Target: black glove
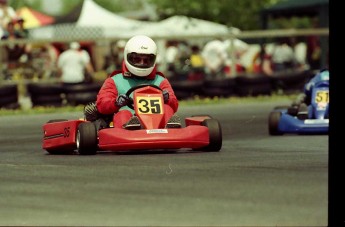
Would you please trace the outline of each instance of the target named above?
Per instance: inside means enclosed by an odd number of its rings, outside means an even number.
[[[169,99],[169,92],[167,90],[163,90],[162,95],[163,93],[164,103],[168,103]]]
[[[117,98],[115,102],[115,105],[121,108],[121,107],[125,106],[129,104],[131,104],[132,100],[131,98],[126,95],[122,94],[120,94]]]

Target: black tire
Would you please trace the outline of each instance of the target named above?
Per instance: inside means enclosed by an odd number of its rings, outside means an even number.
[[[201,124],[201,125],[206,126],[209,130],[209,145],[206,146],[200,149],[197,149],[203,151],[216,152],[220,151],[220,150],[222,146],[222,132],[220,123],[215,119],[205,119]]]
[[[97,143],[98,145],[97,136],[97,132],[95,124],[94,124],[90,122],[85,122],[80,124],[79,124],[76,137],[77,149],[78,153],[81,155],[95,155],[97,151]]]
[[[0,97],[6,96],[9,95],[13,95],[13,94],[17,95],[18,93],[17,89],[17,85],[15,84],[11,85],[6,85],[0,86]]]
[[[221,79],[206,79],[204,82],[202,89],[202,94],[209,97],[216,97],[214,96],[223,97],[227,97],[235,94],[236,92],[236,78],[223,78]]]
[[[28,91],[31,95],[35,95],[38,94],[39,96],[50,95],[58,95],[62,93],[63,93],[63,87],[59,84],[47,84],[35,83],[31,83],[27,85],[27,89]]]
[[[267,75],[260,75],[252,76],[254,75],[250,75],[246,76],[242,76],[236,77],[236,82],[237,86],[236,87],[236,91],[239,96],[249,96],[266,95],[270,95],[272,91],[271,78],[266,76]]]
[[[79,93],[83,93],[98,92],[100,89],[102,85],[102,83],[94,83],[90,84],[82,84],[70,85],[63,88],[64,93],[68,94],[73,93],[71,94]]]
[[[283,133],[279,131],[278,125],[279,125],[280,120],[281,116],[281,112],[277,111],[274,111],[269,114],[268,128],[270,136],[271,135],[282,135]]]
[[[96,100],[97,98],[97,92],[90,92],[88,93],[84,92],[86,93],[70,93],[66,95],[67,103],[73,106],[81,105],[85,105]]]
[[[0,107],[5,106],[9,104],[16,103],[18,102],[18,98],[17,94],[7,94],[9,95],[0,96]]]
[[[62,106],[63,102],[63,99],[60,94],[51,95],[39,94],[33,94],[35,95],[31,95],[31,99],[33,106]]]

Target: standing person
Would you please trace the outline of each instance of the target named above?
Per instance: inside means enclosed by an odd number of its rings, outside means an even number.
[[[24,18],[20,17],[19,16],[16,20],[16,23],[18,26],[16,30],[16,32],[20,38],[24,38],[25,39],[29,37],[29,33],[28,28],[27,30],[24,26],[24,22],[25,22]]]
[[[85,78],[86,73],[93,74],[94,70],[90,60],[90,57],[87,51],[80,49],[80,44],[77,42],[72,42],[69,49],[60,54],[57,61],[57,65],[59,73],[61,77],[61,81],[64,85],[68,85],[81,84],[86,82],[86,76]]]
[[[7,0],[0,0],[0,37],[3,36],[7,28],[8,23],[16,19],[17,15],[13,7],[9,6]]]
[[[268,75],[272,75],[275,73],[279,72],[283,72],[287,70],[294,70],[298,69],[298,63],[294,50],[291,46],[289,40],[286,38],[279,38],[276,44],[273,48],[272,52],[270,56],[270,62],[271,60],[269,67],[265,68],[266,70],[266,74]]]
[[[225,78],[225,67],[229,58],[227,51],[227,47],[225,43],[221,40],[220,39],[216,39],[209,42],[205,45],[201,53],[204,61],[205,66],[205,70],[208,77],[213,78],[219,77],[220,78]]]
[[[5,53],[4,51],[5,56],[4,61],[5,59],[5,68],[8,70],[16,69],[22,65],[20,64],[26,62],[28,52],[29,52],[27,45],[23,44],[18,44],[8,43],[10,44],[4,46]],[[1,40],[14,40],[20,38],[18,34],[15,31],[15,25],[13,21],[11,21],[7,24],[7,28],[6,30],[1,38]],[[10,79],[8,74],[5,79]]]
[[[92,102],[85,107],[85,115],[87,120],[96,120],[98,114],[105,116],[113,116],[114,127],[123,127],[129,129],[135,129],[141,126],[139,120],[134,114],[134,111],[126,105],[131,103],[131,98],[126,95],[127,91],[133,87],[143,84],[147,84],[159,86],[163,90],[165,119],[166,127],[181,127],[180,118],[176,115],[174,115],[178,108],[178,101],[170,83],[161,72],[156,72],[156,67],[157,47],[155,42],[149,37],[141,35],[130,38],[125,46],[124,53],[124,59],[122,63],[122,70],[116,70],[106,79],[97,96],[96,106]]]

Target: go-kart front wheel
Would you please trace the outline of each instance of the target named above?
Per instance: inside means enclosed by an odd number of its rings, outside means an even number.
[[[97,151],[97,132],[95,124],[91,122],[86,122],[79,124],[76,137],[77,150],[80,155],[95,155]]]
[[[268,128],[270,136],[271,135],[282,135],[283,133],[278,129],[279,123],[281,116],[281,112],[277,111],[274,111],[270,113],[269,118],[269,122]]]
[[[222,146],[222,132],[220,123],[215,119],[205,119],[201,124],[201,125],[206,126],[209,130],[209,144],[206,146],[200,149],[200,150],[205,151],[216,152],[220,151],[220,150]]]

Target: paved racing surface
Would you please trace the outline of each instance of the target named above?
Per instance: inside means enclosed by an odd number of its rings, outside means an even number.
[[[268,114],[275,105],[290,104],[286,103],[230,104],[190,107],[180,107],[179,114],[184,117],[196,114],[208,114],[221,121],[223,133],[223,146],[221,152],[211,153],[197,153],[186,150],[175,152],[136,154],[121,154],[105,152],[92,156],[66,155],[50,155],[42,149],[42,125],[50,119],[78,119],[83,113],[49,114],[23,117],[13,116],[0,116],[0,226],[7,226],[70,226],[74,225],[83,226],[327,226],[328,212],[328,135],[286,135],[275,137],[268,135]]]

